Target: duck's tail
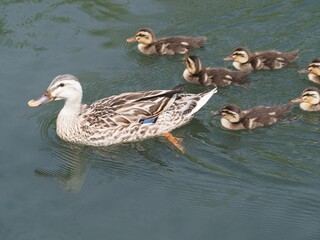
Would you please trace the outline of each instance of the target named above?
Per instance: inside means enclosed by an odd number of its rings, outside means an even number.
[[[297,60],[299,56],[299,50],[294,50],[296,51],[287,52],[285,55],[285,57],[289,63],[290,62]]]
[[[214,94],[217,92],[217,88],[215,88],[209,91],[203,92],[199,94],[196,94],[195,97],[190,100],[190,106],[189,111],[187,114],[191,116],[193,115],[203,107],[208,101],[212,96]]]

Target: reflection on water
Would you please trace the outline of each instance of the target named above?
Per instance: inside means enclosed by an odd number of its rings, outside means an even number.
[[[47,169],[39,168],[35,169],[35,175],[43,177],[50,177],[61,185],[64,190],[69,191],[79,191],[83,184],[85,179],[87,168],[89,168],[89,163],[87,159],[83,158],[80,153],[80,149],[73,149],[72,159],[65,158],[63,162],[59,164],[57,169]],[[78,155],[78,158],[75,157]]]

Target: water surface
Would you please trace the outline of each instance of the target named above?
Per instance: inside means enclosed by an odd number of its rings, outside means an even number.
[[[290,239],[320,239],[320,200],[319,113],[303,113],[295,107],[290,116],[302,115],[300,119],[288,124],[281,123],[250,132],[232,132],[222,129],[218,118],[211,118],[210,111],[221,107],[228,103],[236,103],[245,108],[261,104],[279,104],[298,96],[304,88],[314,85],[303,75],[297,74],[297,70],[305,67],[312,58],[318,57],[320,32],[318,28],[320,1],[252,1],[167,1],[163,0],[115,1],[77,1],[73,0],[33,1],[15,1],[0,2],[1,94],[1,155],[0,182],[1,195],[0,234],[1,239],[197,239]],[[169,89],[184,82],[182,56],[142,56],[134,45],[125,42],[139,27],[152,27],[158,36],[182,35],[207,36],[206,48],[192,52],[200,57],[204,65],[232,67],[221,60],[237,46],[246,46],[253,50],[277,49],[285,51],[300,49],[300,57],[296,64],[286,69],[253,73],[249,79],[250,89],[232,86],[220,90],[189,124],[172,132],[182,138],[186,153],[182,154],[160,136],[145,141],[99,148],[69,144],[59,139],[55,132],[55,118],[64,103],[56,102],[34,109],[29,109],[26,104],[28,100],[39,95],[56,75],[64,73],[74,74],[80,79],[84,92],[84,102],[88,103],[103,97],[123,92],[156,89]],[[200,92],[208,89],[187,83],[186,92]]]

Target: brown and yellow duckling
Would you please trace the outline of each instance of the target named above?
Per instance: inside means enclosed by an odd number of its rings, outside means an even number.
[[[298,51],[286,52],[281,52],[274,50],[265,51],[261,52],[257,52],[251,53],[248,49],[244,48],[237,48],[233,51],[232,55],[224,58],[224,61],[233,61],[233,65],[236,69],[243,70],[260,70],[279,69],[284,67],[298,58]]]
[[[300,97],[292,100],[293,103],[299,103],[301,109],[305,111],[311,111],[309,112],[316,111],[320,111],[320,91],[318,88],[314,87],[307,87],[302,93]]]
[[[308,66],[307,69],[303,69],[298,71],[299,73],[308,74],[308,77],[310,81],[320,84],[320,59],[315,59],[311,61]]]
[[[249,75],[251,71],[235,71],[225,68],[210,68],[212,67],[203,68],[200,59],[196,56],[190,56],[185,59],[184,63],[186,67],[183,73],[183,77],[184,77],[186,81],[197,84],[205,86],[209,86],[222,87],[227,86],[231,84],[244,85],[243,80]]]
[[[281,105],[269,106],[259,106],[249,109],[245,110],[241,110],[239,106],[235,104],[231,104],[226,106],[220,111],[212,111],[213,116],[221,115],[221,123],[224,128],[231,130],[241,130],[246,129],[250,130],[258,127],[262,127],[270,125],[276,123],[278,119],[282,117],[289,112],[291,108],[294,103],[293,102]]]
[[[179,36],[166,38],[156,39],[155,35],[150,28],[143,28],[138,30],[136,34],[132,37],[127,39],[127,42],[138,42],[138,48],[142,53],[147,55],[154,54],[163,55],[184,54],[188,53],[191,49],[204,47],[203,46],[206,39],[205,37],[193,37]]]

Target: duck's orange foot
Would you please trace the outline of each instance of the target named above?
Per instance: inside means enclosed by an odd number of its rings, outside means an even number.
[[[171,143],[183,153],[184,153],[184,149],[181,145],[180,143],[181,143],[183,139],[181,138],[174,137],[171,133],[167,132],[168,133],[163,133],[163,136],[167,138]]]

